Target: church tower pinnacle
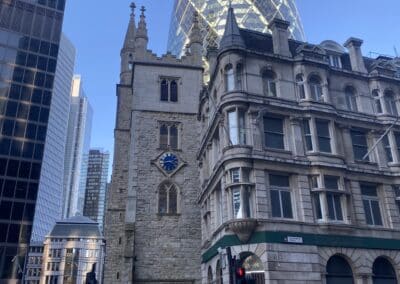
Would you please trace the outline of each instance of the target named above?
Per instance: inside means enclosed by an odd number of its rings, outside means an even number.
[[[130,6],[131,10],[130,20],[128,26],[122,50],[121,51],[121,71],[120,78],[121,84],[130,84],[131,78],[131,64],[135,50],[135,37],[136,33],[135,16],[134,11],[136,7],[135,3],[132,2]]]
[[[139,53],[143,53],[147,50],[148,38],[147,31],[147,27],[144,13],[146,10],[144,6],[141,7],[141,12],[140,19],[138,24],[138,28],[136,32],[135,41],[135,50]]]

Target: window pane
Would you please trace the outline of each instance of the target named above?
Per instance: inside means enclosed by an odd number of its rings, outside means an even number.
[[[336,218],[335,219],[334,205],[334,201],[333,194],[328,194],[330,193],[326,194],[328,209],[328,218],[331,220],[335,220]]]
[[[172,149],[177,149],[178,147],[178,130],[176,126],[171,126],[170,131],[170,145]]]
[[[231,182],[234,183],[240,182],[240,170],[239,168],[235,168],[230,170],[231,178]]]
[[[168,101],[168,82],[166,80],[162,80],[161,85],[161,101]]]
[[[271,201],[272,217],[282,217],[281,214],[281,208],[280,204],[279,191],[277,190],[272,190],[270,191],[271,197]]]
[[[322,213],[320,201],[319,194],[314,194],[313,197],[314,204],[315,208],[316,218],[318,219],[322,219]]]
[[[168,146],[168,127],[164,125],[163,124],[160,128],[160,148],[162,149],[166,149]]]
[[[377,191],[375,186],[371,185],[367,185],[363,184],[365,185],[361,185],[361,191],[362,195],[371,196],[377,196]]]
[[[269,181],[271,186],[273,186],[284,187],[289,188],[289,177],[284,175],[280,175],[270,174],[269,177]]]
[[[167,213],[167,192],[165,188],[161,188],[159,194],[159,213],[163,214]]]
[[[239,122],[239,143],[242,144],[246,144],[246,133],[245,128],[246,130],[245,121],[245,113],[243,111],[239,111],[238,113],[239,117],[238,116]]]
[[[241,197],[240,188],[234,188],[232,191],[232,195],[233,201],[232,199],[233,208],[233,212],[234,218],[242,218]]]
[[[363,200],[364,212],[365,210],[366,223],[370,225],[373,225],[373,220],[372,218],[370,205],[369,200]]]
[[[305,137],[306,147],[306,148],[308,151],[312,151],[313,149],[312,144],[312,140],[310,128],[310,120],[304,120],[303,123],[303,129]]]
[[[334,201],[335,207],[336,219],[339,220],[343,220],[343,216],[341,203],[341,199],[340,195],[334,195]]]
[[[169,191],[169,208],[168,213],[172,214],[177,213],[177,191],[175,187],[173,186],[172,186]]]
[[[244,216],[245,218],[249,218],[252,217],[251,211],[250,200],[250,191],[249,189],[245,189],[243,192],[243,210]]]
[[[375,200],[371,200],[370,202],[371,204],[371,208],[373,216],[374,224],[375,225],[383,225],[382,223],[382,219],[380,211],[379,202]]]
[[[282,133],[283,135],[283,120],[279,118],[268,117],[264,117],[264,131],[274,132],[277,133]]]
[[[339,178],[334,176],[324,176],[325,188],[330,189],[336,189],[340,188],[338,186]]]
[[[238,140],[238,127],[236,113],[237,112],[233,111],[228,113],[229,132],[230,137],[230,141],[233,145],[237,145],[239,141]]]
[[[385,150],[386,156],[388,162],[393,162],[393,158],[390,145],[389,140],[387,136],[388,135],[385,135],[382,140],[383,145]]]
[[[170,101],[173,102],[177,102],[178,100],[178,86],[176,82],[177,81],[172,81],[170,84]]]
[[[320,137],[318,138],[319,146],[319,150],[322,152],[331,153],[331,143],[330,138],[324,138]]]
[[[226,87],[226,91],[230,91],[234,90],[235,86],[233,85],[235,84],[234,79],[234,74],[232,66],[228,66],[225,71]]]
[[[281,191],[282,204],[283,208],[283,217],[286,218],[293,218],[292,206],[291,201],[290,192],[288,191]]]
[[[279,134],[267,133],[265,133],[265,146],[269,148],[282,149],[284,149],[284,139],[283,135]]]

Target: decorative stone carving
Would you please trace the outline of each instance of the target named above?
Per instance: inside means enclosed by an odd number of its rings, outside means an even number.
[[[247,243],[255,229],[257,225],[257,220],[255,219],[238,219],[233,221],[229,224],[229,228],[235,233],[241,242],[246,243]]]

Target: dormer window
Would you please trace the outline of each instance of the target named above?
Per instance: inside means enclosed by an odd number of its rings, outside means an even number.
[[[169,78],[164,78],[161,80],[160,89],[160,100],[166,102],[177,102],[178,100],[178,81],[177,79]]]
[[[386,109],[388,114],[397,116],[398,114],[396,103],[394,95],[392,91],[386,91],[384,94],[384,98]]]
[[[345,88],[345,97],[347,109],[353,111],[357,111],[356,93],[355,89],[352,87],[349,86]]]
[[[276,97],[277,96],[276,85],[275,79],[276,77],[274,72],[270,70],[266,70],[262,73],[263,87],[264,95],[272,97]]]
[[[304,99],[306,98],[304,84],[304,78],[302,74],[298,74],[296,77],[296,82],[298,95],[300,99]]]
[[[341,59],[339,55],[329,55],[329,62],[330,66],[337,68],[342,68]]]
[[[323,91],[322,87],[321,80],[318,76],[314,75],[310,77],[309,81],[309,85],[311,97],[313,100],[323,102]]]
[[[380,101],[379,90],[376,89],[372,91],[372,95],[374,102],[374,104],[375,112],[380,114],[381,112],[382,114],[382,106]]]

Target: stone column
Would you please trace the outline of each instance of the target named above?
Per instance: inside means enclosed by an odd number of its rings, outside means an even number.
[[[354,157],[352,140],[349,126],[347,125],[338,125],[342,135],[342,140],[343,152],[346,162],[349,163],[354,162]]]

